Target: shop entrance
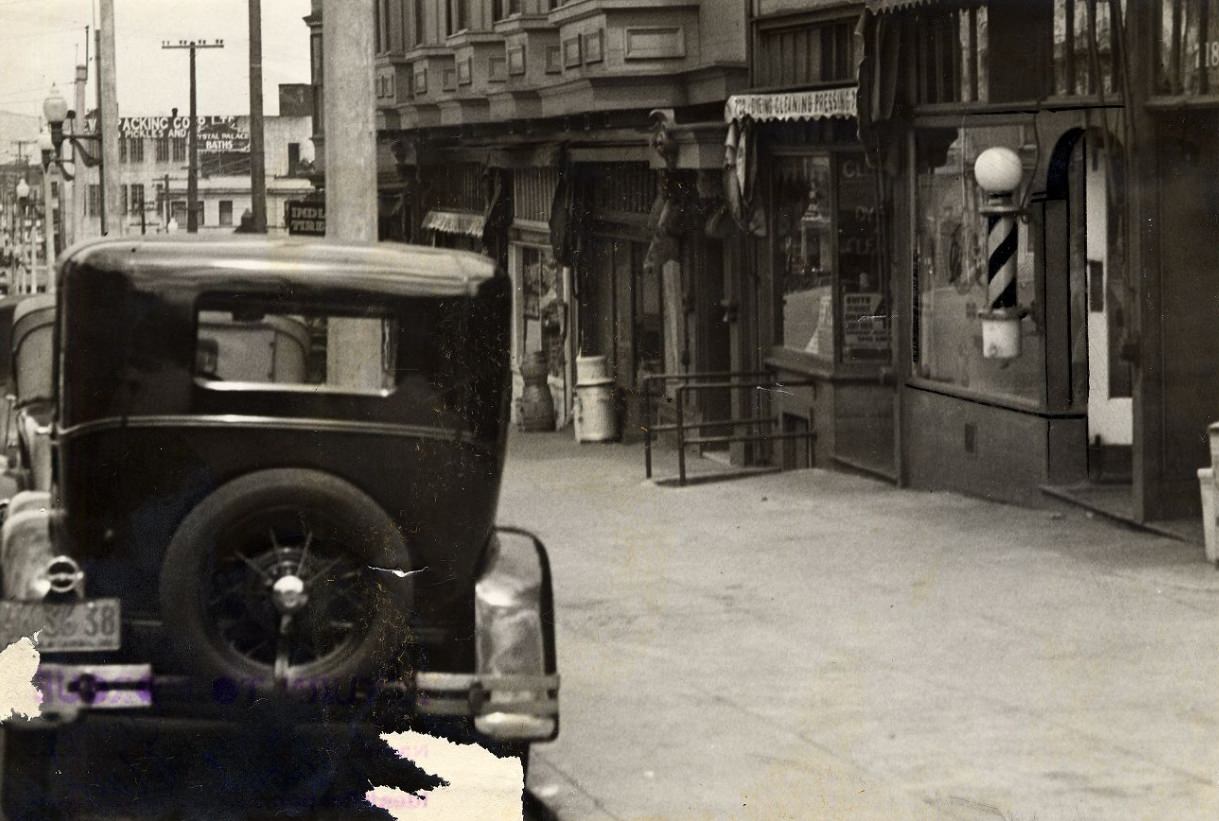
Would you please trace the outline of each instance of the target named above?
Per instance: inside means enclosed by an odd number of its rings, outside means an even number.
[[[624,431],[638,430],[635,392],[643,375],[664,371],[663,300],[659,271],[645,269],[646,243],[617,237],[594,236],[590,241],[582,272],[579,307],[580,313],[580,348],[582,355],[605,355],[624,400]]]
[[[1091,130],[1076,142],[1071,157],[1071,253],[1073,312],[1078,334],[1071,353],[1077,364],[1075,375],[1077,396],[1086,397],[1088,478],[1092,483],[1126,485],[1131,482],[1131,458],[1133,441],[1132,366],[1122,355],[1128,316],[1127,282],[1120,214],[1122,198],[1118,146],[1106,143],[1102,134]]]

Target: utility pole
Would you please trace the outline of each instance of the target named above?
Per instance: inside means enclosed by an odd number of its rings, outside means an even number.
[[[101,187],[101,234],[106,235],[121,232],[122,201],[120,175],[119,127],[120,121],[117,93],[114,0],[100,0],[100,25],[98,33],[97,55],[98,67],[98,126],[101,137],[102,151],[102,162],[100,171]]]
[[[261,27],[261,0],[248,0],[249,24],[248,29],[249,45],[250,129],[250,158],[253,229],[255,233],[267,233],[263,97]]]
[[[18,155],[18,159],[24,162],[25,161],[24,150],[24,146],[29,145],[33,145],[37,143],[37,140],[14,140],[10,142],[17,147]]]
[[[65,240],[65,247],[75,243],[83,234],[82,228],[85,211],[85,198],[88,183],[84,174],[84,163],[74,163],[76,178],[71,183],[70,218],[66,221],[67,233]],[[77,116],[70,121],[71,135],[76,137],[78,125],[85,116],[85,99],[88,74],[87,64],[76,66],[74,104]],[[73,160],[77,157],[78,151],[73,144]]]
[[[202,40],[179,40],[176,45],[163,40],[162,49],[189,49],[189,112],[190,124],[189,147],[188,186],[187,196],[188,202],[187,233],[198,233],[198,131],[196,61],[196,51],[200,48],[224,48],[223,40],[206,41]]]
[[[54,272],[55,252],[55,229],[54,206],[52,188],[51,170],[55,166],[49,162],[44,168],[42,179],[44,262],[46,274],[46,288],[48,292],[55,292]],[[33,278],[32,292],[37,292],[37,274]]]
[[[376,241],[377,215],[375,106],[374,85],[374,0],[323,0],[323,74],[326,85],[324,100],[326,237],[359,243]],[[382,362],[368,353],[380,350],[380,329],[369,323],[338,320],[328,325],[328,374],[333,374],[336,383],[346,386],[378,384]]]

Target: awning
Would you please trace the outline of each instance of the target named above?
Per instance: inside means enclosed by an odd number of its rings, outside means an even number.
[[[857,114],[855,86],[810,91],[768,94],[746,94],[730,96],[725,107],[725,120],[731,123],[747,116],[756,121],[790,121],[838,118],[853,118]]]
[[[463,235],[479,238],[483,235],[485,219],[483,215],[477,213],[458,211],[432,210],[427,213],[421,226],[427,230],[432,230],[443,233]]]
[[[874,14],[879,14],[916,6],[938,4],[944,2],[944,0],[868,0],[867,6],[867,10]]]

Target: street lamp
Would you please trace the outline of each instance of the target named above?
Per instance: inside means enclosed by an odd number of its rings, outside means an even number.
[[[30,193],[30,187],[23,177],[15,186],[15,193],[18,206],[18,232],[17,237],[20,241],[20,246],[18,258],[23,265],[32,265],[32,260],[26,261],[27,249],[24,247],[28,245],[26,229],[28,201]],[[23,273],[20,277],[21,283],[14,283],[19,293],[24,291],[24,281],[27,275]]]
[[[50,130],[49,139],[53,161],[59,166],[67,181],[75,178],[63,168],[61,155],[63,142],[67,139],[81,156],[82,161],[88,168],[101,165],[101,159],[92,155],[85,147],[83,143],[87,141],[95,143],[100,147],[101,138],[100,134],[64,134],[64,121],[72,121],[75,127],[76,112],[68,108],[66,101],[58,90],[57,86],[53,84],[49,94],[43,103],[43,113]],[[47,151],[40,136],[39,144],[43,151]],[[48,161],[44,159],[44,168]]]

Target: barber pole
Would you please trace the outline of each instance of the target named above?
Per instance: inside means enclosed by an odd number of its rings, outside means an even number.
[[[1023,171],[1019,156],[1011,149],[995,147],[982,152],[975,162],[974,171],[978,184],[989,196],[981,211],[987,219],[988,276],[987,287],[988,310],[979,315],[982,322],[983,358],[1008,359],[1019,357],[1021,348],[1021,319],[1026,312],[1019,306],[1017,288],[1018,207],[1013,201],[1013,194],[1019,186]]]

